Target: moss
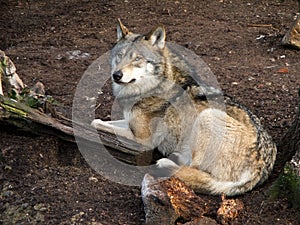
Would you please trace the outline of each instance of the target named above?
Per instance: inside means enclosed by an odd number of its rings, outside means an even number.
[[[286,198],[291,203],[293,207],[300,211],[300,178],[297,174],[289,164],[286,164],[282,173],[281,173],[279,177],[274,183],[269,191],[269,196],[271,200],[274,200],[280,198]]]

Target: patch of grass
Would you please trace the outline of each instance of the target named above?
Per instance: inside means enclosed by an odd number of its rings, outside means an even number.
[[[281,173],[279,177],[274,183],[269,191],[269,196],[271,200],[274,200],[280,198],[287,198],[294,208],[300,211],[300,178],[297,174],[289,164],[287,164],[284,168],[283,172]]]

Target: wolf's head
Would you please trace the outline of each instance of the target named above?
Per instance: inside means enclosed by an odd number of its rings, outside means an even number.
[[[124,26],[120,20],[118,20],[117,31],[117,42],[111,53],[111,74],[113,82],[114,95],[122,94],[119,92],[123,91],[123,95],[143,94],[140,92],[147,92],[147,90],[152,89],[158,84],[161,79],[160,76],[165,69],[165,59],[164,55],[166,34],[164,28],[160,26],[155,29],[146,35],[135,34],[131,32]]]

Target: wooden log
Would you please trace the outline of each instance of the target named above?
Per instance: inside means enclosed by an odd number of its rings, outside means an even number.
[[[0,94],[3,95],[4,93],[3,91],[2,84],[4,84],[7,91],[13,90],[17,93],[19,93],[25,86],[20,78],[16,72],[16,68],[14,64],[8,56],[6,56],[5,52],[4,52],[0,50]]]
[[[172,225],[176,224],[193,225],[204,224],[215,225],[219,223],[224,224],[230,224],[236,220],[244,208],[244,205],[242,201],[238,199],[226,199],[224,195],[222,196],[219,208],[215,208],[207,203],[200,197],[195,194],[191,188],[190,188],[183,182],[177,178],[173,177],[169,178],[159,178],[155,179],[152,175],[146,174],[142,183],[142,200],[143,200],[146,218],[146,225]],[[217,216],[217,221],[213,218],[204,215],[206,214],[213,214]]]
[[[78,124],[62,116],[58,116],[58,118],[54,118],[36,109],[27,106],[10,98],[0,95],[0,123],[6,125],[19,127],[17,128],[39,135],[52,135],[66,141],[75,143],[74,133],[76,133],[77,139],[85,142],[91,148],[97,149],[99,146],[99,137],[102,144],[108,147],[109,152],[118,159],[127,163],[135,165],[149,165],[152,160],[152,150],[147,149],[146,147],[120,136],[116,137],[114,133],[104,129],[96,130],[88,124]],[[75,128],[77,132],[73,132]]]
[[[214,220],[204,217],[203,215],[207,210],[207,206],[204,200],[203,200],[198,196],[187,186],[181,181],[175,177],[154,179],[150,174],[146,174],[143,181],[142,186],[142,196],[146,217],[146,225],[173,225],[177,223],[185,224],[186,222],[190,222],[190,224],[196,224],[192,221],[197,221],[197,224],[217,224]],[[210,223],[205,223],[208,221]]]

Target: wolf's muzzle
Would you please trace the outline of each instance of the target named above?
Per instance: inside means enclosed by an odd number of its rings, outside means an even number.
[[[124,82],[121,80],[123,76],[123,72],[121,70],[117,70],[119,71],[114,72],[112,76],[114,81],[115,82],[119,84],[131,84],[135,82],[136,80],[137,79],[133,79],[128,82]]]

